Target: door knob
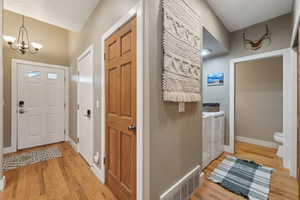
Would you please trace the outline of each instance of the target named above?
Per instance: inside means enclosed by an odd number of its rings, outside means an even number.
[[[136,126],[132,125],[130,126],[128,126],[128,130],[131,131],[136,131]]]

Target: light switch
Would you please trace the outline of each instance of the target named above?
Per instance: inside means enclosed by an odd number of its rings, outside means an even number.
[[[185,103],[184,102],[180,102],[178,106],[179,106],[179,112],[182,112],[180,113],[185,112]]]

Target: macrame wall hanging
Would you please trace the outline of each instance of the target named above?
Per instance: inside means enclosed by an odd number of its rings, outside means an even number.
[[[199,17],[184,0],[162,0],[163,14],[164,18],[163,29],[163,51],[164,55],[163,78],[163,101],[176,102],[180,103],[179,111],[184,111],[184,103],[189,102],[196,102],[201,100],[201,81],[202,55],[201,57],[202,45],[202,25]]]

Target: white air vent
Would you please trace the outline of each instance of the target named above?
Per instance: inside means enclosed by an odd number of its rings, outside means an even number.
[[[197,167],[185,176],[178,182],[163,194],[160,196],[160,200],[188,200],[194,193],[198,188],[200,185],[200,176],[201,170],[200,166],[197,166]]]

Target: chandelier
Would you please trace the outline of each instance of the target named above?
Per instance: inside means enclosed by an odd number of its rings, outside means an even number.
[[[15,37],[14,37],[6,35],[3,36],[3,38],[12,49],[23,55],[29,52],[32,54],[36,54],[43,46],[44,45],[34,42],[30,42],[29,37],[29,35],[27,29],[24,24],[24,14],[22,17],[22,26],[20,26],[17,40]]]

